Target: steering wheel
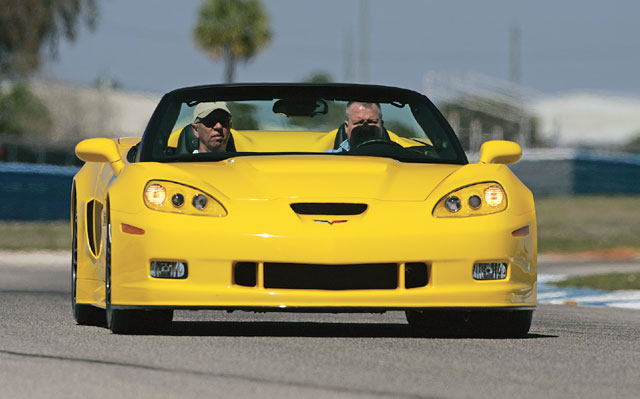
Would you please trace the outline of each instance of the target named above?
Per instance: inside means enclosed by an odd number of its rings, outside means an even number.
[[[406,149],[425,156],[428,158],[433,159],[438,159],[440,158],[437,152],[433,146],[427,144],[423,144],[425,145],[417,146],[405,147]]]
[[[375,144],[379,144],[388,145],[396,147],[405,148],[399,144],[395,142],[383,139],[370,139],[358,144],[352,149],[350,150],[352,151],[371,145]]]

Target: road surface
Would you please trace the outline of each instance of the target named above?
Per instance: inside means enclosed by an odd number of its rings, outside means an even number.
[[[43,258],[1,257],[0,270],[0,398],[124,398],[139,397],[172,398],[232,397],[237,398],[542,398],[637,398],[640,391],[640,310],[541,305],[537,308],[529,336],[523,339],[438,339],[413,337],[401,312],[378,314],[311,314],[220,312],[215,311],[177,312],[172,328],[164,335],[115,335],[105,328],[77,326],[72,318],[69,299],[69,267],[54,255]]]

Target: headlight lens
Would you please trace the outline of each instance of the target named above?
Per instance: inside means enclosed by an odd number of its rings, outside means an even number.
[[[147,183],[144,192],[144,201],[146,206],[154,210],[175,213],[194,215],[200,215],[221,217],[227,215],[225,208],[214,198],[210,195],[196,188],[172,182],[166,181],[153,180]]]
[[[445,201],[445,206],[447,210],[453,213],[454,213],[458,212],[461,208],[462,203],[461,202],[459,198],[455,196],[449,196]]]
[[[208,201],[206,196],[201,194],[196,194],[193,198],[192,203],[194,207],[195,208],[199,210],[203,210],[206,208],[207,204]]]
[[[172,203],[175,207],[179,208],[180,207],[184,204],[184,196],[180,193],[175,193],[172,197]]]
[[[468,202],[469,206],[473,209],[477,209],[482,205],[482,201],[480,197],[477,195],[473,195],[470,197],[469,198]]]
[[[504,196],[505,198],[504,192],[501,187],[494,185],[485,188],[484,193],[485,201],[488,206],[495,208],[500,207],[504,202]]]
[[[462,217],[486,215],[503,211],[507,206],[507,199],[506,194],[501,185],[495,182],[487,182],[472,185],[460,188],[448,194],[441,199],[435,207],[432,214],[436,217]]]
[[[163,185],[157,184],[149,184],[145,191],[145,200],[149,203],[155,206],[160,206],[166,199],[166,191]]]

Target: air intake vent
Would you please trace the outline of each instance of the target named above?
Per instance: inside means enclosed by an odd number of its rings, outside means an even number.
[[[294,203],[290,206],[297,214],[308,215],[357,215],[363,213],[367,208],[367,204],[349,203]]]
[[[278,263],[264,262],[264,288],[299,289],[345,290],[390,289],[396,289],[398,285],[398,265],[394,263],[368,264],[352,264],[330,265],[286,263]]]

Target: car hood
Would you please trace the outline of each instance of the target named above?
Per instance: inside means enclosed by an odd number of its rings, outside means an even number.
[[[162,169],[167,168],[165,176],[178,182],[195,186],[214,195],[218,193],[230,199],[249,200],[288,198],[328,199],[367,198],[382,200],[419,201],[423,200],[448,176],[463,166],[461,165],[412,163],[406,163],[387,158],[324,155],[320,156],[262,156],[238,157],[218,162],[197,162],[162,164]]]

